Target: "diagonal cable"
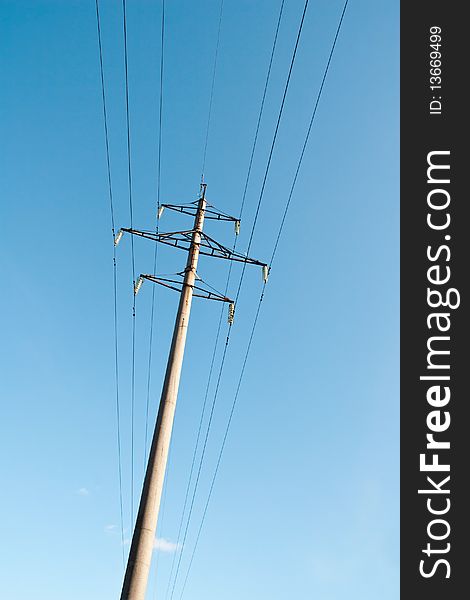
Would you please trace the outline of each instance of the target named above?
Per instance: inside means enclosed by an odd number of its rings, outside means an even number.
[[[127,160],[128,166],[127,170],[128,178],[129,208],[131,229],[133,229],[133,210],[132,193],[131,142],[130,127],[129,104],[128,54],[127,37],[127,23],[126,0],[122,0],[123,18],[124,54],[125,76],[126,119],[127,145]],[[134,516],[134,510],[133,506],[134,500],[134,418],[135,392],[135,348],[136,326],[136,310],[135,293],[133,293],[132,318],[132,342],[131,387],[131,495],[130,499],[131,511],[131,530]],[[131,249],[132,277],[133,287],[135,284],[135,266],[134,245],[133,236],[131,236]]]
[[[215,52],[213,67],[211,87],[209,103],[209,107],[203,154],[203,158],[201,174],[201,181],[204,181],[204,175],[209,135],[212,111],[214,91],[215,85],[220,39],[224,0],[221,0],[220,5],[218,28]]]
[[[264,298],[266,283],[264,283],[258,305],[238,381],[235,394],[224,435],[215,470],[211,483],[190,561],[186,574],[180,598],[181,600],[183,596],[189,576],[205,519],[225,446],[238,398],[246,367],[260,313],[262,302]],[[296,169],[285,208],[276,239],[270,261],[270,267],[272,266],[277,250],[288,212],[304,156],[323,90],[339,35],[349,1],[350,0],[346,0],[343,7],[322,79],[320,87],[315,101],[313,110]]]
[[[265,172],[262,186],[251,231],[248,245],[247,254],[250,250],[259,213],[272,157],[283,112],[288,89],[307,10],[309,0],[306,0],[299,25],[281,103]],[[190,523],[201,470],[204,459],[207,442],[222,375],[231,332],[231,325],[229,325],[222,359],[219,368],[218,377],[213,399],[202,452],[199,463],[198,471],[186,524],[181,551],[178,558],[178,563],[172,588],[171,599],[173,596],[184,550],[185,542]],[[269,64],[267,77],[260,110],[249,167],[242,203],[243,207],[257,139],[272,64],[284,3],[282,1],[276,29],[275,38]],[[235,300],[235,305],[239,297],[246,267],[246,263],[244,263],[241,277],[239,283]],[[221,314],[216,340],[217,344],[222,314]],[[227,288],[231,273],[231,264],[230,266]],[[209,375],[212,376],[212,362]]]
[[[120,415],[119,378],[118,345],[118,322],[117,299],[117,273],[116,254],[114,242],[115,236],[115,224],[113,198],[110,159],[108,125],[103,60],[99,4],[98,0],[95,0],[98,40],[100,72],[102,99],[104,128],[108,187],[111,222],[111,226],[113,241],[113,300],[114,316],[113,320],[114,324],[114,357],[116,401],[117,450],[118,456],[119,503],[120,507],[121,541],[123,566],[125,566],[124,543],[123,493],[122,492],[122,469],[121,446]]]
[[[210,364],[204,399],[196,439],[185,496],[177,537],[176,545],[178,549],[182,528],[183,522],[189,495],[202,428],[214,366],[219,340],[223,316],[225,307],[221,308],[214,346]],[[281,2],[272,48],[265,82],[252,146],[239,214],[240,221],[241,220],[244,208],[248,185],[251,173],[254,156],[257,144],[258,136],[263,113],[268,86],[281,22],[285,0]],[[233,264],[230,260],[227,279],[223,296],[227,295]],[[168,595],[176,559],[176,553],[174,553],[171,567],[166,596]],[[235,251],[238,239],[238,235],[235,235],[232,251]]]
[[[159,220],[161,177],[162,130],[163,91],[164,52],[165,14],[165,0],[162,0],[161,38],[160,77],[159,118],[159,128],[157,158],[157,202],[156,225],[155,232],[157,236],[159,232]],[[144,469],[147,459],[148,431],[151,378],[152,354],[155,306],[155,300],[156,286],[152,286],[151,312],[150,319],[149,346],[146,403],[145,432],[144,455]],[[158,245],[156,242],[154,252],[153,270],[152,273],[156,275],[157,271]]]
[[[247,254],[249,254],[251,247],[258,218],[263,198],[268,175],[275,146],[288,90],[292,72],[302,31],[309,0],[306,0],[304,6],[302,15],[293,52],[286,82],[280,107],[266,167],[263,179],[257,206],[249,239],[247,250]],[[246,269],[246,263],[244,263],[236,295],[235,304],[239,297]]]

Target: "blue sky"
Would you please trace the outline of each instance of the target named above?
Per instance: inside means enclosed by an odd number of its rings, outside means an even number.
[[[398,15],[398,1],[351,0],[326,84],[270,280],[223,461],[184,597],[189,600],[254,599],[390,600],[398,597],[398,342]],[[0,439],[2,486],[2,587],[9,600],[117,599],[123,574],[118,492],[113,347],[112,253],[94,1],[90,0],[0,1],[2,66],[0,111],[2,251],[0,261],[4,290],[1,298],[2,413]],[[207,199],[223,211],[238,214],[279,5],[278,0],[225,0],[206,169]],[[218,0],[167,2],[161,198],[170,203],[194,201],[198,190],[219,10]],[[251,253],[262,260],[270,255],[343,1],[310,1]],[[194,301],[159,531],[158,575],[152,570],[148,598],[165,596],[220,308],[215,302]],[[128,35],[134,226],[150,229],[154,226],[158,124],[160,1],[128,0]],[[117,226],[129,226],[121,2],[101,0],[103,46],[108,100],[112,176]],[[192,521],[182,561],[184,575],[215,464],[262,283],[259,269],[247,269]],[[299,0],[287,0],[242,225],[239,249],[246,247],[303,3]],[[130,424],[131,280],[129,239],[118,247],[118,292],[125,538],[130,538]],[[134,507],[143,475],[148,342],[151,284],[145,283],[137,299],[135,463]],[[177,300],[175,293],[158,288],[151,403],[153,424]],[[228,264],[203,258],[199,274],[217,288],[223,288]],[[181,271],[185,254],[162,247],[159,256],[159,273]],[[153,246],[148,240],[135,240],[136,270],[151,271]],[[206,231],[228,245],[234,240],[231,225],[210,223]],[[166,212],[160,228],[170,231],[191,225],[184,217]]]

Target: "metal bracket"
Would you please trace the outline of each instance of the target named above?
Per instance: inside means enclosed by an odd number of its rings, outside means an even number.
[[[208,203],[204,211],[204,218],[209,219],[223,221],[240,222],[240,219],[227,214],[220,211]],[[164,208],[171,210],[192,216],[196,216],[198,201],[185,205],[161,204],[161,208],[160,217]]]
[[[139,290],[142,284],[145,279],[173,290],[181,292],[183,285],[183,281],[146,274],[141,274],[138,280],[140,283],[136,289]],[[225,302],[233,305],[233,300],[221,294],[215,290],[211,291],[199,285],[193,285],[193,296],[213,300]],[[211,287],[202,280],[198,276],[198,280],[207,286]]]
[[[221,244],[203,232],[199,232],[201,238],[200,245],[200,254],[222,259],[230,260],[243,263],[251,264],[267,268],[267,264],[230,249]],[[194,232],[193,230],[163,233],[157,233],[153,231],[144,231],[127,228],[122,228],[120,231],[148,239],[188,251],[190,247],[192,236]]]

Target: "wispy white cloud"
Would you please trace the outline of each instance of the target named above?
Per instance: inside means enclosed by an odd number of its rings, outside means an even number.
[[[168,540],[164,538],[155,538],[154,545],[154,549],[158,550],[165,553],[173,553],[177,551],[177,550],[181,548],[181,544],[177,544]]]
[[[104,530],[108,533],[115,533],[117,529],[117,526],[113,524],[109,524],[105,526]]]
[[[174,553],[182,547],[182,544],[176,543],[169,540],[165,538],[155,538],[153,547],[154,549],[164,553]],[[126,537],[123,542],[123,546],[129,546],[132,540]],[[115,532],[114,528],[113,530],[109,530],[109,531]]]
[[[77,495],[84,496],[88,496],[90,495],[90,491],[85,487],[80,487],[76,492]]]

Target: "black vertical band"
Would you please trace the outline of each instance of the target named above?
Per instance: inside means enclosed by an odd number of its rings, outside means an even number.
[[[470,373],[468,289],[470,228],[468,223],[470,155],[466,146],[469,133],[466,93],[468,79],[469,33],[464,14],[465,3],[427,0],[401,3],[401,540],[401,599],[406,600],[460,599],[465,592],[470,571],[468,544],[470,540],[469,513],[467,515],[470,450],[469,394],[466,379]]]

